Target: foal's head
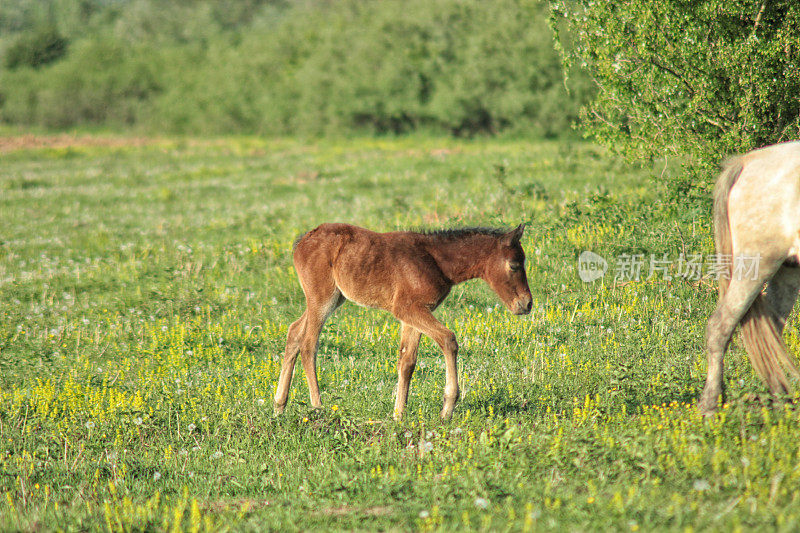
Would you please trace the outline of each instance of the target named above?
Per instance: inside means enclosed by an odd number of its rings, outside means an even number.
[[[500,236],[497,241],[495,247],[485,265],[484,279],[497,294],[512,313],[519,315],[530,313],[532,305],[532,299],[527,280],[525,268],[525,254],[520,243],[524,228],[524,224],[520,224],[517,228]]]

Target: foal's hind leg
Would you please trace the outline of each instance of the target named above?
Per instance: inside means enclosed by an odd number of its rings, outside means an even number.
[[[294,367],[299,352],[306,376],[312,406],[321,407],[316,370],[316,354],[319,335],[324,322],[344,300],[322,255],[311,256],[311,261],[295,259],[296,270],[306,298],[306,309],[300,319],[290,326],[287,336],[287,343],[274,402],[275,414],[282,413],[286,405]]]
[[[417,352],[420,340],[421,334],[418,330],[404,323],[402,327],[398,363],[397,367],[398,373],[398,380],[397,393],[394,410],[394,419],[399,421],[402,417],[406,405],[410,382],[412,376],[416,365],[417,357]]]
[[[764,283],[774,274],[777,264],[761,264],[757,279],[732,279],[724,296],[720,301],[709,319],[706,330],[707,374],[705,385],[698,406],[701,413],[706,416],[710,415],[716,410],[717,402],[723,391],[723,357],[736,327],[750,307],[753,301],[760,292]]]
[[[280,414],[284,411],[288,396],[289,389],[297,356],[300,350],[301,341],[304,334],[307,312],[304,311],[303,315],[298,320],[291,324],[288,330],[286,346],[278,383],[274,399],[274,411],[276,415]]]
[[[322,408],[316,371],[316,359],[320,332],[326,320],[345,300],[340,291],[334,287],[332,293],[323,301],[316,300],[314,306],[310,302],[306,312],[306,322],[304,335],[300,347],[300,355],[308,386],[311,405],[315,408]]]

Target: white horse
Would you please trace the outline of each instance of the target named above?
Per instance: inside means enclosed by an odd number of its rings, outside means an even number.
[[[718,257],[727,257],[727,276],[719,278],[719,297],[717,307],[709,319],[706,330],[707,378],[698,408],[705,416],[713,413],[723,392],[723,356],[737,324],[741,323],[745,347],[752,365],[774,394],[783,394],[791,391],[784,369],[800,377],[796,363],[789,354],[782,337],[782,331],[800,290],[800,164],[800,142],[788,142],[762,148],[727,160],[715,186],[714,209],[715,240]],[[757,258],[757,270],[746,275],[736,271],[735,264],[742,258]]]

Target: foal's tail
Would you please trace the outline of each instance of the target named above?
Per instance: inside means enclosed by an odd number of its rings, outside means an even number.
[[[298,235],[293,242],[293,248],[292,246],[293,251],[296,249],[300,241],[306,236],[308,232],[305,232]]]
[[[800,376],[796,364],[790,355],[783,339],[776,315],[774,311],[759,287],[759,292],[741,322],[742,335],[746,351],[753,367],[774,394],[789,393],[791,388],[784,372],[784,367],[796,376]],[[728,272],[719,277],[719,300],[723,299],[730,283],[732,263],[732,243],[728,212],[728,199],[730,191],[743,169],[743,161],[738,157],[727,160],[716,184],[714,194],[714,215],[715,239],[717,253],[730,257],[731,261],[724,262],[728,265]]]

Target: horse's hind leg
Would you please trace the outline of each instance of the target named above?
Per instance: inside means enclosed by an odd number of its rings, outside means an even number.
[[[398,380],[397,393],[394,410],[394,420],[401,420],[406,405],[410,382],[412,376],[416,365],[417,357],[417,352],[420,340],[421,334],[418,330],[404,323],[402,327],[398,363],[397,367],[398,373]]]
[[[786,322],[793,308],[800,290],[800,267],[783,265],[769,282],[766,289],[766,298],[772,309],[775,313],[776,323],[780,332],[782,332]]]
[[[304,311],[303,315],[296,321],[289,326],[285,351],[282,363],[281,370],[274,400],[274,410],[275,414],[281,414],[284,410],[287,402],[289,389],[297,356],[300,350],[301,341],[304,335],[307,311]]]
[[[742,319],[761,290],[764,284],[775,272],[777,265],[771,264],[761,264],[756,279],[732,279],[724,296],[720,301],[709,319],[706,329],[707,375],[705,385],[698,406],[701,413],[706,416],[712,414],[716,409],[718,400],[723,392],[723,363],[724,353],[731,339],[736,326]]]

